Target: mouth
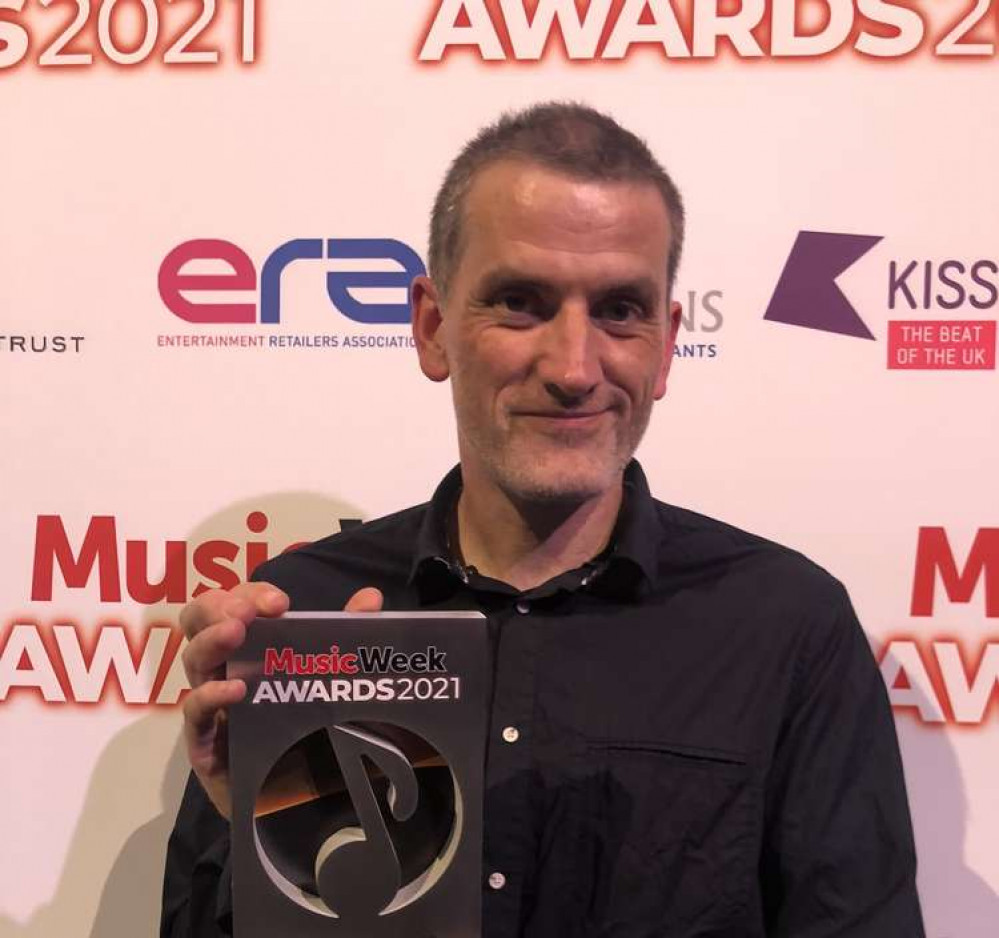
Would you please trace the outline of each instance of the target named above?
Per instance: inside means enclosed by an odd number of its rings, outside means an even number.
[[[611,414],[611,409],[607,409],[584,411],[526,411],[516,412],[513,416],[519,419],[525,419],[530,422],[565,429],[582,429],[596,426]]]

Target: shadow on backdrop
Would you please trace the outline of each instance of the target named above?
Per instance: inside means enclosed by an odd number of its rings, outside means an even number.
[[[938,727],[921,725],[915,715],[896,713],[896,724],[906,764],[906,782],[915,830],[919,867],[917,880],[923,908],[927,938],[995,938],[999,933],[999,894],[976,872],[966,865],[965,844],[969,823],[968,794],[954,750],[948,736]],[[988,792],[982,789],[977,797],[986,797]]]
[[[149,711],[112,737],[95,764],[54,897],[22,925],[0,914],[0,938],[128,938],[158,934],[165,850],[188,776],[188,765],[180,737],[180,707],[162,707]],[[188,584],[201,580],[192,567],[194,546],[212,539],[228,540],[241,547],[251,540],[269,542],[272,556],[295,542],[315,540],[339,529],[341,520],[361,519],[361,511],[346,502],[313,493],[277,493],[235,503],[201,523],[188,537]],[[176,622],[179,605],[162,603],[143,609],[142,626]],[[154,538],[150,544],[150,583],[162,578],[163,550]],[[246,527],[249,513],[264,512],[269,523],[262,533],[254,533]],[[243,550],[232,565],[242,575]],[[159,576],[152,566],[159,563]]]

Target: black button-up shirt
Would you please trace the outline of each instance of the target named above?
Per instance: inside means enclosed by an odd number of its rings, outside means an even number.
[[[296,610],[337,610],[363,585],[382,589],[388,609],[479,609],[488,615],[493,651],[493,682],[486,769],[483,923],[484,938],[763,938],[921,938],[923,931],[914,882],[915,857],[899,754],[885,688],[842,585],[799,554],[711,519],[652,500],[637,462],[626,470],[624,503],[609,549],[590,563],[524,593],[461,566],[448,547],[447,532],[462,480],[457,468],[444,479],[431,502],[361,526],[270,561],[254,575],[287,591]],[[228,934],[227,826],[192,779],[167,854],[162,936],[197,938]]]

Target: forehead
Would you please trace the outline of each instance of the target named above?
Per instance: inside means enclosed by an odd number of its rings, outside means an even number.
[[[528,161],[504,160],[487,166],[476,175],[465,200],[463,251],[458,273],[472,274],[486,267],[501,264],[530,268],[541,264],[549,275],[556,276],[565,267],[578,275],[581,265],[596,276],[608,265],[618,274],[633,271],[644,276],[660,271],[665,281],[671,228],[665,204],[659,190],[653,183],[583,180]]]

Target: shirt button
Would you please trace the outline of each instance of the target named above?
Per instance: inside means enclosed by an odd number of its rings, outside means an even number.
[[[508,743],[514,743],[518,741],[519,737],[519,730],[513,726],[508,726],[503,729],[502,734],[502,738]]]
[[[525,601],[518,601],[515,606],[516,611],[521,614],[527,614],[530,610],[530,604]]]
[[[488,878],[488,885],[494,890],[501,890],[506,885],[506,877],[500,872],[492,872]]]

